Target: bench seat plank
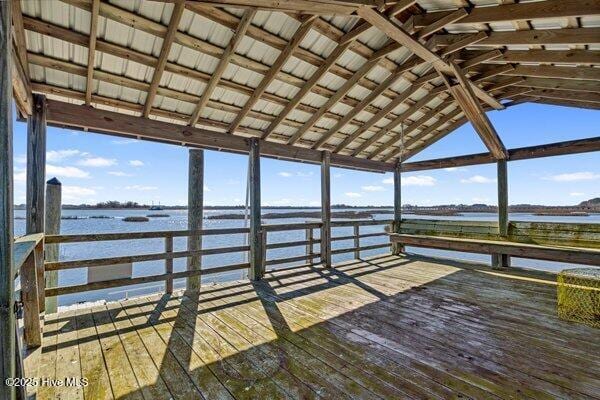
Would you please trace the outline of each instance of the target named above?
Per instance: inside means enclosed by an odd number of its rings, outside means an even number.
[[[600,250],[575,247],[546,246],[542,245],[493,240],[472,239],[419,235],[403,234],[391,233],[390,238],[391,242],[420,247],[437,248],[437,249],[489,254],[505,254],[516,257],[546,260],[550,261],[569,262],[580,264],[600,266]]]

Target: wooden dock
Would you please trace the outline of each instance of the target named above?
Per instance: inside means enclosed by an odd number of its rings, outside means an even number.
[[[179,292],[130,300],[46,316],[42,349],[28,360],[28,375],[63,380],[69,377],[88,378],[88,386],[39,387],[37,399],[277,399],[292,398],[371,399],[438,398],[509,399],[600,398],[600,341],[597,329],[559,320],[556,316],[556,291],[554,275],[514,269],[505,272],[470,264],[417,257],[383,256],[336,265],[334,269],[303,267],[267,273],[261,282],[238,282],[202,287],[200,298],[190,298]]]

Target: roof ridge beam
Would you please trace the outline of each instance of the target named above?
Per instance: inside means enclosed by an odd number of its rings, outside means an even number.
[[[185,8],[185,0],[177,0],[172,11],[167,32],[163,40],[161,51],[157,64],[154,69],[153,77],[151,83],[150,88],[147,94],[143,112],[143,116],[147,118],[153,105],[155,95],[164,71],[173,42],[175,38],[182,15]]]
[[[240,44],[256,13],[256,9],[250,9],[245,12],[239,25],[226,48],[223,55],[214,71],[212,72],[211,77],[204,90],[199,101],[191,115],[188,125],[194,126],[198,120],[204,108],[210,99],[213,92],[230,62],[230,58],[238,46]]]

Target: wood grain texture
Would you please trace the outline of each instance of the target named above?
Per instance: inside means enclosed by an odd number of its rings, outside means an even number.
[[[71,372],[77,376],[98,377],[98,381],[84,389],[87,400],[105,399],[107,383],[114,398],[149,399],[200,397],[221,400],[267,398],[337,399],[426,398],[594,398],[600,385],[598,347],[593,328],[562,321],[555,315],[555,277],[549,273],[520,270],[495,271],[485,266],[420,257],[384,255],[336,265],[334,269],[303,267],[294,270],[267,272],[261,282],[241,282],[218,284],[192,298],[177,292],[171,296],[155,295],[57,314],[44,341],[46,349],[40,373],[58,377]],[[38,396],[39,400],[53,399],[57,395],[46,388]],[[78,392],[60,392],[77,399]],[[106,366],[94,363],[104,359]]]
[[[45,235],[60,235],[62,198],[62,185],[55,177],[46,183],[46,199],[45,222]],[[60,252],[60,243],[45,244],[45,251],[44,260],[50,262],[54,262],[58,261]],[[45,273],[45,287],[54,287],[58,286],[58,271],[49,271]],[[46,297],[46,303],[45,310],[48,315],[57,311],[57,297]]]
[[[12,56],[11,21],[12,2],[3,0],[0,4],[0,154],[3,154],[0,158],[0,378],[3,383],[5,379],[15,377],[15,320],[13,310],[14,282],[13,261],[13,132],[11,60]],[[15,388],[0,383],[0,397],[12,400],[16,397]]]
[[[202,230],[203,226],[204,183],[204,151],[197,149],[189,149],[188,182],[188,231],[197,231]],[[197,236],[193,235],[188,237],[187,244],[188,251],[194,252],[202,249],[202,236]],[[201,270],[202,264],[202,255],[196,255],[188,258],[187,263],[187,271]],[[200,275],[187,278],[186,289],[192,291],[196,291],[200,290]]]
[[[33,98],[34,102],[31,116],[28,120],[27,127],[27,160],[26,211],[26,232],[27,234],[44,232],[44,215],[45,207],[44,203],[46,156],[46,118],[47,112],[46,103],[46,99],[44,95],[35,94]]]
[[[321,174],[321,215],[322,223],[320,240],[321,239],[320,247],[321,251],[321,262],[327,267],[331,267],[331,198],[330,165],[330,159],[331,155],[329,152],[323,151],[322,155]]]
[[[261,232],[261,173],[260,163],[261,155],[261,147],[258,139],[251,139],[250,144],[249,165],[248,163],[249,173],[249,193],[250,215],[250,226],[249,241],[250,247],[249,258],[251,266],[249,276],[251,280],[259,280],[262,274],[263,256]]]

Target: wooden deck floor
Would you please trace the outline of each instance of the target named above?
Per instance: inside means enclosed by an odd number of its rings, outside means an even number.
[[[470,398],[479,399],[502,398],[600,398],[600,331],[556,319],[555,313],[555,287],[544,274],[504,273],[447,261],[383,256],[347,263],[333,270],[302,268],[269,274],[265,280],[257,284],[243,282],[205,287],[199,298],[155,296],[57,314],[47,318],[38,376],[62,380],[68,377],[85,377],[90,381],[87,387],[39,387],[37,399],[249,399],[326,398],[337,399]]]

